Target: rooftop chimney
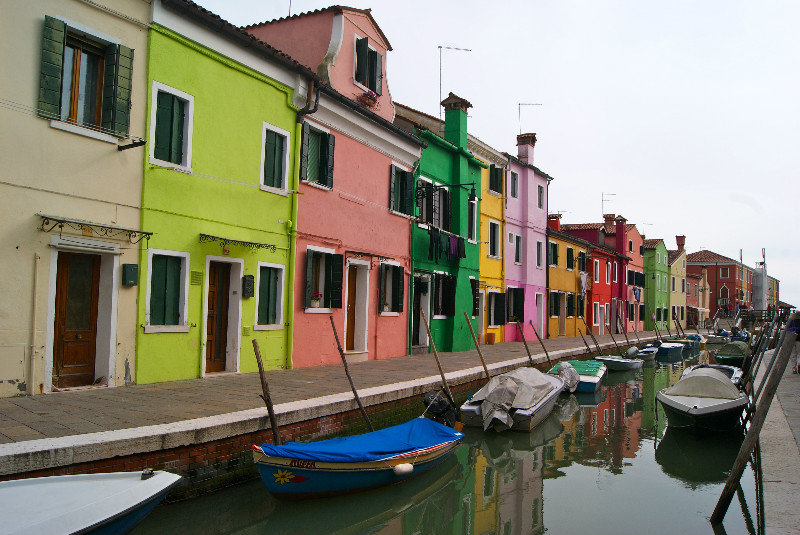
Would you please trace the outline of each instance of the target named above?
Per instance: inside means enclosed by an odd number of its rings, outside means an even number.
[[[560,221],[562,214],[555,213],[557,214],[548,214],[548,227],[554,230],[559,231],[561,230],[561,225]]]
[[[610,235],[614,233],[614,226],[615,214],[604,214],[604,230],[606,235]]]
[[[450,92],[447,98],[440,103],[445,108],[445,127],[444,136],[446,140],[460,148],[467,149],[467,109],[473,106],[466,100]]]
[[[535,133],[525,133],[517,136],[518,157],[523,163],[533,165],[534,161],[534,147],[537,140]]]
[[[627,243],[626,224],[627,220],[621,216],[617,216],[614,220],[616,224],[615,233],[616,233],[615,240],[616,247],[617,251],[623,254],[629,254],[627,247]]]
[[[684,250],[685,242],[685,236],[683,235],[680,235],[676,236],[676,241],[678,249],[678,251],[682,251]]]

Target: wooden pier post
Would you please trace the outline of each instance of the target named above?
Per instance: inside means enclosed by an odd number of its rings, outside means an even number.
[[[338,350],[343,363],[346,375],[358,406],[362,415],[365,420],[370,431],[375,431],[362,403],[353,382],[345,355],[341,345],[332,315],[329,316],[329,317],[333,330]]]
[[[262,393],[260,396],[265,403],[267,408],[273,438],[273,442],[276,446],[282,444],[272,401],[270,395],[268,386],[257,340],[253,339],[252,342],[259,371],[260,380],[262,388]]]
[[[524,344],[525,349],[530,362],[531,367],[534,367],[534,362],[526,340],[521,326],[521,322],[517,322],[517,327],[520,335]]]
[[[530,324],[536,337],[540,343],[541,346],[544,351],[549,365],[552,366],[552,363],[547,350],[545,346],[541,337],[539,336],[537,331],[534,325],[531,320],[529,320],[529,324]]]
[[[424,310],[420,307],[420,311],[423,323],[425,326],[428,337],[438,369],[440,374],[443,387],[446,395],[453,408],[458,412],[458,408],[456,405],[446,380],[445,375],[441,366],[437,351]]]
[[[578,328],[578,331],[587,349],[587,354],[591,354],[591,349],[586,340],[583,334]]]
[[[466,312],[463,312],[464,316],[473,340],[475,346],[486,376],[487,380],[491,379],[485,360],[483,356],[477,339]]]
[[[593,341],[597,349],[599,355],[603,354],[602,353],[600,346],[593,334],[589,328],[588,325],[583,317],[581,317],[581,319],[584,324],[587,333]]]

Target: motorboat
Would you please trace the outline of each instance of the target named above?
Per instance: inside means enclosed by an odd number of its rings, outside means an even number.
[[[468,399],[461,407],[462,422],[465,426],[480,427],[487,430],[491,428],[498,432],[510,429],[520,431],[530,431],[546,418],[553,409],[560,394],[565,388],[565,382],[560,376],[543,373],[534,368],[524,367],[491,378],[489,382]]]
[[[603,363],[596,360],[587,360],[583,361],[569,359],[571,360],[563,361],[571,365],[579,374],[580,380],[577,386],[576,392],[594,392],[598,390],[601,382],[607,371],[607,367]],[[558,374],[558,365],[554,365],[548,372],[550,374]]]
[[[2,520],[2,532],[9,535],[40,534],[57,535],[80,534],[125,534],[149,514],[152,510],[180,480],[181,476],[167,472],[148,470],[141,472],[125,472],[67,475],[20,479],[0,482],[0,516]]]
[[[739,367],[742,368],[746,359],[750,354],[750,348],[746,342],[740,341],[731,341],[720,348],[714,356],[714,360],[719,364]]]
[[[647,361],[653,361],[655,358],[658,350],[658,346],[654,345],[648,345],[637,352],[635,356],[640,359]]]
[[[462,433],[425,417],[419,417],[398,425],[363,434],[305,443],[291,442],[281,445],[265,444],[253,446],[254,459],[263,483],[272,495],[280,499],[296,499],[336,495],[396,483],[425,472],[443,461],[453,453],[463,438]]]
[[[637,358],[627,358],[619,356],[611,355],[609,356],[601,356],[595,357],[595,360],[603,363],[609,371],[625,371],[637,369],[642,367],[644,360]]]
[[[656,398],[663,406],[670,427],[691,429],[696,432],[709,431],[726,431],[734,429],[739,425],[743,410],[750,399],[734,385],[727,375],[718,370],[706,367],[694,370],[680,379],[677,383],[658,392]]]
[[[689,366],[682,371],[682,377],[685,377],[695,369],[710,368],[717,370],[725,374],[737,388],[740,387],[740,384],[743,377],[743,371],[741,368],[733,366],[716,364],[708,364],[705,363],[701,364]]]
[[[684,344],[672,341],[668,342],[662,342],[659,346],[656,354],[657,356],[674,355],[680,355],[683,351],[686,346]]]

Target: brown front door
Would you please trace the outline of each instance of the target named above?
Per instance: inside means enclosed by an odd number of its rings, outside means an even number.
[[[357,267],[351,264],[348,268],[348,273],[347,308],[347,321],[346,344],[346,350],[351,351],[354,349],[354,344],[356,301],[356,293]]]
[[[72,387],[92,384],[95,379],[95,366],[99,281],[101,257],[96,255],[60,252],[58,256],[57,265],[53,384],[57,387]]]
[[[206,355],[206,373],[224,371],[226,362],[230,279],[230,264],[221,262],[210,262],[209,272]]]

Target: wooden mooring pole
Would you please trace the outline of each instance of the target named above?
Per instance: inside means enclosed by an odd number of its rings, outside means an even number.
[[[626,340],[627,345],[630,347],[631,345],[630,341],[627,335],[627,331],[624,327],[624,324],[622,330],[622,331]],[[619,327],[620,323],[620,319],[618,315],[617,316],[617,324]],[[635,324],[635,328],[636,330],[636,326]],[[638,336],[637,334],[637,338],[638,340]]]
[[[262,390],[262,394],[260,396],[265,403],[267,408],[273,439],[273,443],[276,445],[282,445],[281,441],[276,418],[272,401],[270,395],[268,386],[257,340],[253,339],[252,342],[257,362]]]
[[[541,337],[539,336],[537,331],[534,325],[530,319],[529,323],[531,326],[535,335],[544,351],[549,365],[552,367],[552,363],[547,350],[545,346]]]
[[[488,381],[491,377],[477,339],[468,316],[466,312],[463,312],[464,316],[473,340],[476,349],[485,373],[487,379]]]
[[[444,391],[452,407],[457,410],[458,409],[450,390],[438,356],[438,354],[424,310],[420,307],[420,312],[423,323],[425,326],[429,341],[441,378]]]
[[[587,354],[591,354],[591,349],[586,340],[582,332],[578,329],[578,331],[581,337],[583,342],[585,345],[587,349]]]
[[[617,343],[611,332],[611,330],[609,330],[609,334],[616,348],[620,355],[621,357],[622,355],[622,354],[621,350],[617,344]]]
[[[534,362],[526,340],[521,326],[521,322],[517,322],[516,325],[525,347],[527,355],[529,359],[531,367],[534,367]]]
[[[581,317],[581,319],[584,324],[587,333],[593,341],[597,349],[598,355],[601,355],[602,353],[600,346],[593,334],[589,328],[588,325],[583,317]]]
[[[783,343],[779,349],[776,364],[766,379],[766,385],[762,398],[758,400],[758,405],[746,436],[743,442],[728,478],[710,520],[712,525],[721,523],[726,513],[738,486],[740,479],[759,437],[760,431],[764,422],[772,400],[776,392],[797,339],[797,333],[787,333]]]
[[[362,403],[353,382],[345,355],[341,345],[332,314],[329,317],[331,323],[339,353],[344,366],[345,372],[358,406],[362,415],[365,420],[370,431],[375,431]]]

